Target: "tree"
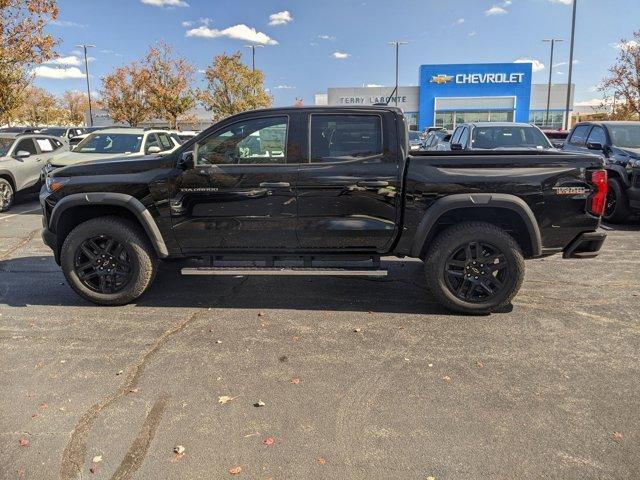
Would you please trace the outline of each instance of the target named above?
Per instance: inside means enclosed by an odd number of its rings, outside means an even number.
[[[64,118],[64,113],[58,103],[57,99],[49,92],[39,87],[29,86],[26,92],[26,97],[19,114],[19,120],[30,125],[48,125],[61,123]]]
[[[77,91],[65,91],[61,100],[61,105],[65,112],[65,116],[68,123],[75,126],[79,126],[85,122],[85,113],[89,107],[89,103],[87,94]]]
[[[627,41],[623,39],[618,45],[619,51],[616,63],[608,69],[609,75],[605,77],[599,86],[599,90],[604,93],[605,97],[604,103],[608,105],[615,105],[612,115],[615,119],[624,120],[640,120],[640,30],[634,33],[634,39]]]
[[[167,119],[173,129],[178,129],[178,120],[195,105],[195,96],[192,86],[195,70],[184,58],[174,58],[172,48],[165,43],[161,43],[156,47],[152,47],[144,60],[143,66],[148,72],[147,101],[155,117]]]
[[[234,114],[253,109],[271,107],[272,99],[264,89],[264,75],[262,71],[258,70],[253,71],[241,62],[241,53],[237,52],[232,55],[222,55],[216,56],[212,64],[206,69],[205,74],[208,84],[207,88],[199,93],[199,100],[213,113],[213,120],[216,121]]]
[[[102,101],[104,106],[113,120],[117,122],[126,122],[131,126],[136,126],[150,117],[151,112],[147,96],[147,90],[149,86],[149,72],[138,62],[133,62],[132,64],[116,68],[113,73],[103,78],[103,87],[101,91]]]
[[[46,24],[58,17],[57,0],[0,0],[0,119],[9,123],[24,101],[26,88],[28,84],[28,71],[31,66],[43,62],[52,58],[56,55],[54,49],[58,42],[54,37],[44,31]]]

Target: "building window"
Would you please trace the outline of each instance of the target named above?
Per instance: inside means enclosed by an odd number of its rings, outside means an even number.
[[[539,127],[544,127],[554,129],[562,129],[564,122],[564,111],[560,110],[550,110],[549,115],[549,122],[546,121],[546,110],[534,110],[529,113],[529,122]]]
[[[502,111],[478,110],[476,111],[452,112],[436,112],[435,121],[435,126],[444,127],[445,129],[452,130],[458,125],[463,123],[482,122],[514,122],[514,111]]]

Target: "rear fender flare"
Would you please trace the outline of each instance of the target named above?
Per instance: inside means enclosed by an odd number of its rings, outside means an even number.
[[[123,207],[130,211],[138,220],[143,227],[157,254],[161,258],[165,258],[169,256],[169,252],[159,229],[153,217],[147,208],[136,198],[126,194],[118,193],[87,193],[85,194],[73,194],[65,197],[56,204],[51,214],[49,225],[55,228],[63,213],[70,208],[78,206],[93,205],[109,205]]]
[[[455,194],[441,198],[429,207],[417,228],[411,251],[411,257],[419,257],[430,233],[442,216],[451,211],[463,208],[485,208],[508,209],[518,214],[526,226],[531,244],[533,257],[540,256],[542,252],[542,242],[540,230],[535,216],[526,202],[517,196],[506,194],[482,193],[484,194]]]
[[[610,178],[620,178],[622,185],[625,189],[630,187],[631,185],[628,172],[626,170],[623,166],[616,164],[609,164],[604,168],[609,172],[615,172],[615,176],[610,174],[609,175]]]

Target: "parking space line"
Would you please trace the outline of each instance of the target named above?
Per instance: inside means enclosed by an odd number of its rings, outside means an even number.
[[[5,216],[0,217],[0,220],[6,220],[13,217],[24,214],[29,213],[30,213],[41,210],[41,207],[37,207],[39,208],[36,208],[13,214]]]

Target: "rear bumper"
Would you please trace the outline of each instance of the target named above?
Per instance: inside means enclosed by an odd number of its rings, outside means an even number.
[[[602,231],[595,231],[593,232],[585,232],[578,235],[563,251],[563,258],[567,259],[572,258],[578,258],[582,259],[587,258],[592,258],[597,256],[606,238],[606,233]]]

